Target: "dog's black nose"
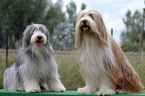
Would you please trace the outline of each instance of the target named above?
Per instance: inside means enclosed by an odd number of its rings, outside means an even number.
[[[42,38],[42,36],[37,36],[37,37],[40,41]]]
[[[82,24],[86,24],[87,21],[85,20],[81,21],[84,23]]]

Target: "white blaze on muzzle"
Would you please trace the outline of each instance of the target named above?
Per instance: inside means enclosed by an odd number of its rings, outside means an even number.
[[[39,48],[43,46],[42,45],[46,44],[47,38],[45,35],[45,34],[38,30],[39,31],[34,31],[34,32],[31,38],[31,44],[37,44],[35,45]]]

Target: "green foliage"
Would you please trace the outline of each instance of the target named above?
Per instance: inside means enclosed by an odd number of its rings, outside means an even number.
[[[54,46],[53,45],[54,49],[65,50],[70,50],[74,48],[74,44],[75,38],[74,36],[75,32],[75,22],[77,14],[76,13],[76,8],[77,10],[75,2],[71,1],[67,6],[66,4],[66,11],[67,11],[66,15],[67,15],[64,22],[60,23],[55,29],[54,33],[53,40],[52,39]]]
[[[126,18],[123,18],[123,21],[125,25],[126,29],[122,31],[121,38],[121,43],[123,51],[132,51],[130,50],[134,51],[138,51],[139,41],[141,29],[142,21],[142,16],[141,12],[137,11],[132,15],[130,10],[128,10],[128,12],[126,14]],[[145,39],[145,35],[143,37],[144,41]],[[134,49],[134,50],[131,49],[135,48]],[[144,33],[145,34],[145,30]]]
[[[70,19],[73,18],[76,12],[76,4],[72,1],[65,7],[67,8],[67,12],[69,16]]]
[[[82,10],[86,9],[86,5],[83,3],[82,2],[81,10]]]
[[[139,47],[139,43],[133,42],[134,43],[130,43],[126,42],[127,43],[123,43],[121,47],[123,51],[128,52],[126,51],[131,52],[137,52]]]
[[[41,23],[44,23],[46,25],[49,30],[51,36],[52,36],[56,27],[56,26],[65,21],[65,14],[66,13],[62,12],[62,7],[63,3],[62,0],[58,0],[55,4],[50,3],[48,7],[49,7],[46,13],[46,15],[44,20],[45,21]]]
[[[18,48],[19,45],[20,47],[21,42],[22,34],[27,25],[29,25],[33,23],[39,23],[43,24],[49,29],[50,35],[50,41],[55,49],[60,50],[65,50],[72,49],[74,46],[74,32],[75,20],[77,15],[76,13],[77,7],[75,3],[76,2],[70,1],[70,2],[66,7],[66,12],[63,12],[62,9],[63,2],[62,0],[58,0],[54,5],[52,1],[53,0],[0,0],[0,44],[0,48],[5,48],[6,42],[5,44],[6,38],[5,40],[6,35],[5,31],[7,27],[9,30],[9,48]],[[82,4],[82,8],[86,8],[86,4]]]
[[[46,0],[43,0],[43,3],[41,0],[35,1],[37,0],[0,0],[0,31],[1,40],[0,41],[1,41],[0,47],[2,47],[5,45],[1,42],[4,41],[5,40],[5,36],[4,38],[5,33],[5,29],[8,28],[9,28],[9,38],[12,42],[12,38],[14,35],[14,41],[9,44],[9,47],[14,48],[14,47],[16,40],[20,40],[20,39],[22,35],[23,30],[24,32],[25,27],[33,22],[39,22],[39,21],[43,15],[44,13],[44,9],[45,9],[47,4]]]

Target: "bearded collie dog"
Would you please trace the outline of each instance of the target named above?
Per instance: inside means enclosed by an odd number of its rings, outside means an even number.
[[[143,91],[143,87],[141,83],[140,79],[138,75],[127,59],[123,52],[119,46],[112,37],[108,34],[103,20],[101,14],[94,10],[84,10],[79,13],[79,14],[76,20],[75,31],[75,46],[79,52],[80,54],[80,71],[84,80],[86,85],[82,88],[78,88],[77,93],[87,94],[106,95],[110,94],[123,93],[127,93],[131,94],[136,93],[142,93]]]
[[[16,91],[35,92],[39,92],[42,90],[40,89],[45,89],[47,91],[55,91],[57,92],[64,91],[66,90],[64,86],[61,82],[59,78],[58,70],[57,65],[53,57],[53,53],[54,53],[53,49],[49,41],[49,33],[47,29],[44,25],[40,24],[31,24],[33,25],[29,25],[25,30],[23,34],[23,40],[22,47],[21,47],[14,63],[11,67],[6,69],[3,76],[4,80],[4,88],[9,90],[10,91]]]

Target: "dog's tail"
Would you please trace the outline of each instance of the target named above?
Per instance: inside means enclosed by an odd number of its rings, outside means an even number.
[[[15,72],[15,66],[14,65],[12,66],[11,67],[6,69],[3,75],[3,80],[4,78],[3,83],[4,88],[9,90],[10,91],[16,91],[16,72],[15,74],[16,70]]]
[[[143,91],[143,87],[141,83],[140,79],[138,75],[135,71],[134,69],[129,62],[121,49],[118,45],[113,39],[112,37],[111,39],[112,49],[116,59],[117,70],[114,70],[114,72],[110,72],[110,77],[111,75],[112,81],[113,81],[115,85],[117,90],[121,90],[124,92],[122,93],[127,93],[131,94],[136,93],[142,93]]]

